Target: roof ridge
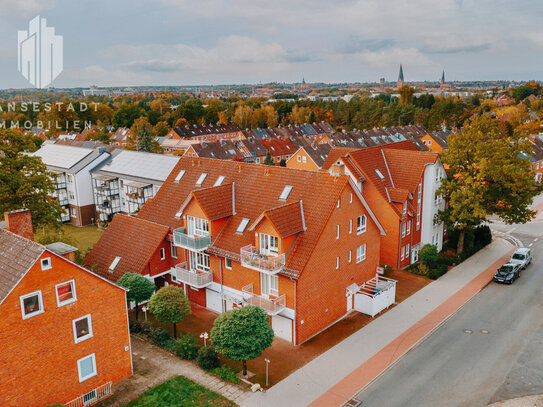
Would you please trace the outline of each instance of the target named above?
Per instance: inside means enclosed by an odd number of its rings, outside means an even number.
[[[116,217],[120,215],[121,216],[126,218],[130,218],[135,219],[149,223],[159,226],[165,227],[169,229],[170,229],[170,226],[166,225],[164,225],[160,223],[136,216],[131,216],[127,214],[122,213],[118,213],[114,216]]]
[[[1,228],[0,227],[0,231],[7,233],[20,240],[24,242],[30,242],[30,243],[43,249],[43,250],[47,250],[47,248],[42,244],[33,240],[26,238],[22,236],[7,229]]]

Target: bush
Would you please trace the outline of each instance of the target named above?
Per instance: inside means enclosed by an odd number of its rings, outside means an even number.
[[[437,247],[435,245],[427,244],[423,246],[419,252],[418,256],[421,261],[425,263],[428,267],[432,267],[436,264],[438,257]]]
[[[190,360],[194,360],[198,354],[198,350],[200,346],[196,338],[193,334],[187,334],[182,336],[175,341],[175,353],[180,357],[184,359]]]
[[[418,263],[416,269],[415,273],[421,275],[425,276],[428,275],[429,271],[429,269],[427,265],[423,263]]]
[[[431,269],[428,273],[428,277],[434,280],[435,280],[445,274],[448,270],[448,266],[445,264],[440,264],[435,268]]]
[[[240,383],[240,379],[235,372],[230,368],[226,366],[224,366],[213,369],[212,373],[218,377],[226,381],[236,384]]]
[[[211,370],[220,366],[220,363],[217,354],[215,350],[211,345],[206,347],[202,347],[198,350],[197,359],[198,365],[205,370]]]
[[[162,328],[151,328],[150,333],[149,331],[149,336],[155,343],[156,344],[161,347],[165,347],[171,340],[169,331],[166,330]]]
[[[131,320],[129,323],[131,333],[139,333],[148,334],[151,330],[151,326],[149,322],[145,321]]]
[[[474,232],[476,242],[480,243],[481,247],[483,247],[491,243],[492,239],[492,234],[490,229],[488,225],[484,225],[476,228]]]

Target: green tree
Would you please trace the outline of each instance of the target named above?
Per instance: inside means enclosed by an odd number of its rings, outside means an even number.
[[[150,299],[155,289],[155,286],[153,282],[139,274],[133,273],[125,273],[117,282],[117,284],[129,290],[127,293],[127,301],[134,301],[136,305],[136,321],[138,318],[138,308],[139,304],[145,301]]]
[[[46,166],[39,157],[31,156],[25,153],[36,150],[36,145],[30,136],[26,136],[15,130],[8,129],[0,131],[0,213],[25,208],[30,209],[34,228],[47,225],[58,227],[63,209],[58,205],[58,201],[52,196],[55,191],[54,181],[55,174],[47,170]]]
[[[123,104],[118,107],[117,111],[113,114],[112,121],[113,126],[117,128],[122,127],[131,127],[136,119],[141,116],[141,109],[137,105],[133,104]]]
[[[176,324],[182,321],[187,316],[191,314],[190,304],[182,289],[173,285],[168,285],[158,290],[151,298],[149,302],[149,309],[153,314],[157,320],[163,323],[169,323],[173,324],[174,332],[174,338],[177,338],[177,333]]]
[[[462,253],[466,228],[480,224],[490,215],[497,215],[506,223],[525,223],[535,215],[529,207],[533,198],[538,192],[535,186],[530,161],[521,153],[531,153],[530,142],[519,136],[501,134],[497,121],[485,114],[473,118],[464,125],[461,135],[451,134],[448,139],[449,149],[443,153],[442,160],[449,167],[448,176],[442,180],[438,193],[446,197],[449,206],[436,215],[436,220],[445,222],[449,229],[459,229],[457,252]]]
[[[269,151],[263,161],[263,164],[266,165],[275,165],[274,162],[274,160],[270,152]]]
[[[260,356],[264,349],[268,348],[272,343],[274,335],[273,329],[269,326],[267,313],[262,309],[254,306],[246,306],[240,309],[235,309],[221,314],[216,319],[210,333],[213,345],[217,351],[230,359],[243,362],[243,375],[247,375],[247,366],[246,361],[251,360]]]
[[[436,264],[438,257],[438,253],[437,248],[435,245],[429,244],[425,244],[420,250],[418,256],[419,259],[425,263],[428,268],[432,268],[432,266]]]
[[[405,106],[406,105],[410,104],[412,102],[414,93],[415,93],[415,89],[408,85],[404,85],[399,89],[400,99],[400,104]]]
[[[169,131],[169,127],[167,122],[163,121],[161,121],[156,124],[153,129],[153,136],[156,137],[163,137],[167,135]]]

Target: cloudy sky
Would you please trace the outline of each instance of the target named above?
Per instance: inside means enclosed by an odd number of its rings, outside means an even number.
[[[27,29],[29,20],[39,14],[64,37],[64,70],[52,84],[56,87],[90,86],[229,84],[233,83],[298,82],[303,77],[309,82],[365,82],[397,79],[398,65],[403,63],[406,80],[438,80],[443,68],[449,80],[513,79],[518,80],[543,79],[543,0],[272,0],[0,0],[0,88],[19,88],[30,86],[17,70],[17,31]]]

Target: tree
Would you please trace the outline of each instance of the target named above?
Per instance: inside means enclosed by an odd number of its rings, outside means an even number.
[[[418,256],[419,259],[425,263],[428,268],[429,268],[437,262],[438,256],[437,248],[435,245],[429,244],[425,244],[420,250]]]
[[[173,285],[168,285],[158,290],[151,298],[149,302],[149,309],[153,314],[157,320],[163,323],[169,323],[173,324],[174,332],[174,338],[177,338],[177,333],[176,324],[182,321],[187,316],[191,314],[190,304],[182,289]]]
[[[123,104],[118,107],[112,118],[112,123],[116,128],[125,127],[131,127],[136,119],[141,116],[141,109],[137,105],[133,104]]]
[[[55,191],[55,186],[53,181],[55,174],[47,170],[46,166],[39,157],[24,154],[36,150],[36,145],[31,137],[22,134],[16,130],[0,130],[0,213],[25,208],[30,209],[34,228],[47,225],[58,227],[63,210],[59,205],[57,199],[52,196]]]
[[[273,329],[269,326],[268,317],[265,311],[261,308],[249,305],[239,309],[234,309],[218,316],[215,321],[210,333],[213,345],[217,351],[230,359],[243,362],[243,375],[247,376],[247,368],[246,361],[251,360],[260,356],[264,349],[268,348],[272,343],[274,335]]]
[[[156,124],[153,129],[153,136],[156,137],[163,137],[167,135],[169,131],[169,127],[167,122],[163,121],[161,121]]]
[[[528,222],[535,214],[529,207],[533,198],[537,194],[530,162],[523,153],[531,153],[530,142],[519,136],[501,134],[497,121],[486,115],[478,115],[464,125],[461,135],[452,133],[448,138],[449,149],[442,154],[442,162],[449,167],[447,178],[443,179],[437,193],[445,196],[448,201],[448,207],[436,214],[436,221],[443,221],[449,229],[459,229],[457,252],[461,253],[463,249],[464,239],[466,229],[484,222],[488,215],[498,215],[507,224]]]
[[[408,85],[404,85],[399,89],[400,99],[400,104],[405,106],[411,103],[415,92],[414,88]]]
[[[130,136],[127,138],[126,149],[146,152],[160,152],[161,150],[160,146],[157,141],[152,138],[152,127],[145,116],[140,118],[136,119],[130,129]]]
[[[275,165],[274,160],[270,152],[269,151],[263,161],[263,164],[266,165]]]
[[[153,282],[139,274],[133,273],[125,273],[117,282],[117,284],[129,290],[127,293],[127,301],[134,301],[136,305],[136,321],[138,318],[138,308],[139,304],[150,299],[155,289],[155,286]]]

